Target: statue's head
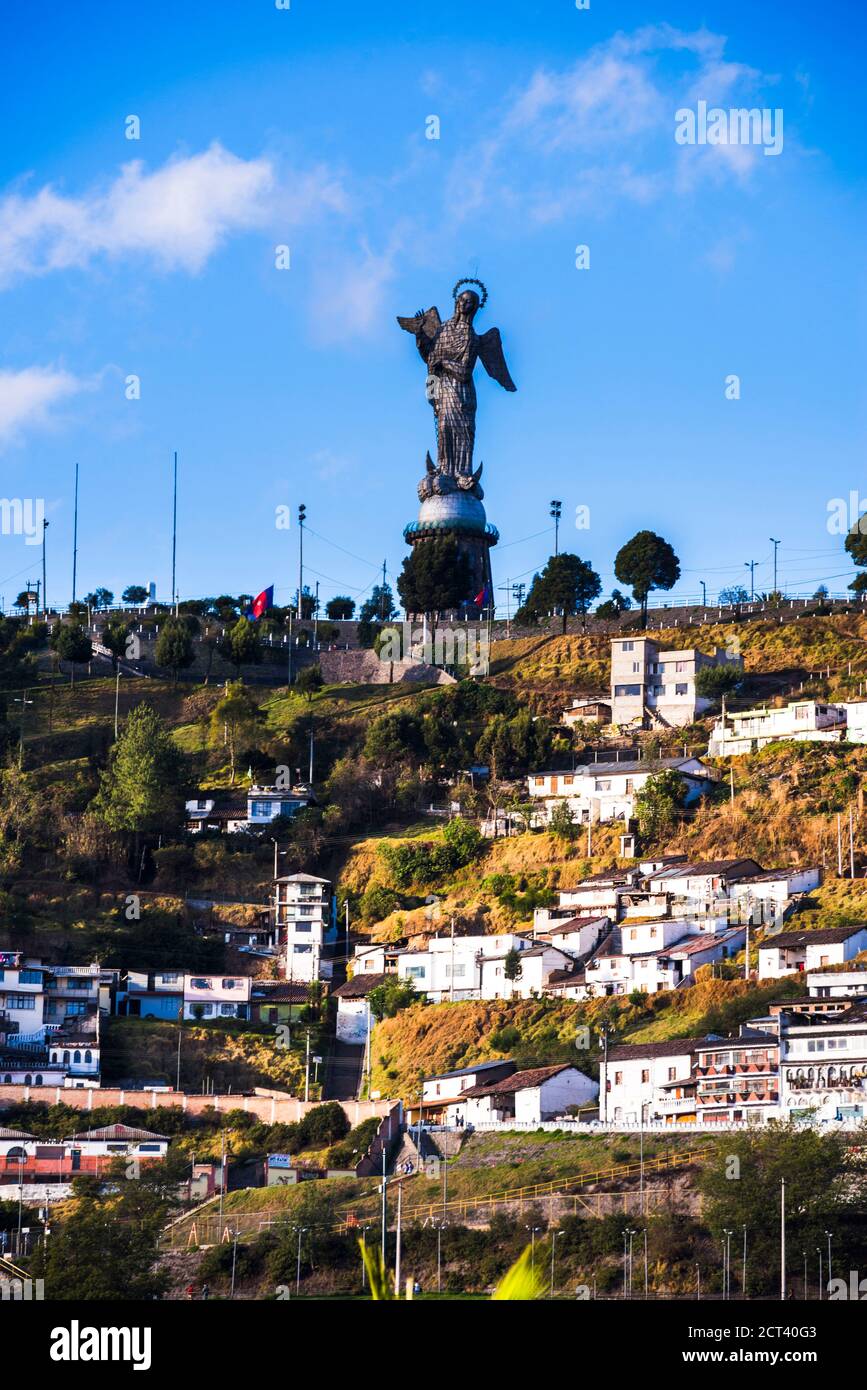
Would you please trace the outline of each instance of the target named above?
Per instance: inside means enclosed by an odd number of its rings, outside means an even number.
[[[484,306],[488,296],[487,288],[478,279],[465,279],[458,280],[454,287],[453,294],[455,305],[455,316],[471,322],[479,308]],[[470,285],[477,285],[482,292],[482,298],[474,289],[462,288]]]
[[[480,296],[473,290],[464,290],[456,297],[455,306],[456,316],[470,320],[473,319],[480,305]]]

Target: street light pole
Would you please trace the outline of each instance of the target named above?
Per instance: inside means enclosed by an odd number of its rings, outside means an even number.
[[[774,581],[773,585],[775,594],[777,591],[777,552],[780,541],[772,537],[769,537],[774,547],[773,569]]]
[[[754,572],[758,562],[752,560],[744,563],[744,566],[750,570],[751,578],[751,590],[750,597],[752,601],[755,597],[754,576]]]
[[[558,554],[559,530],[559,525],[562,512],[562,501],[555,499],[550,502],[550,515],[554,521],[555,535],[555,543],[554,552],[555,558]]]

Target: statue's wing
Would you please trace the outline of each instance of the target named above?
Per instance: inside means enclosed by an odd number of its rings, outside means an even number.
[[[421,335],[428,340],[432,340],[441,325],[441,320],[438,310],[435,306],[412,317],[397,317],[397,322],[401,328],[416,335]]]
[[[513,392],[517,389],[510,375],[503,352],[500,332],[498,328],[494,327],[478,337],[478,344],[479,356],[488,374],[507,390]]]

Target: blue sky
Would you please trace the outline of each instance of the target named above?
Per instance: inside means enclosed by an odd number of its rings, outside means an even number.
[[[458,276],[481,276],[491,293],[477,328],[499,325],[518,394],[509,396],[480,372],[477,458],[485,461],[486,510],[502,536],[493,556],[495,583],[530,578],[551,551],[549,498],[563,499],[561,545],[593,561],[610,590],[615,550],[640,526],[661,531],[681,556],[683,595],[750,580],[743,562],[757,559],[756,587],[770,588],[771,533],[780,539],[780,582],[794,592],[844,588],[851,573],[827,522],[830,499],[865,493],[864,14],[851,3],[710,6],[592,3],[580,12],[572,0],[370,0],[292,0],[288,12],[265,0],[70,6],[57,1],[1,15],[0,192],[0,494],[46,498],[49,601],[70,600],[73,464],[80,463],[79,590],[155,580],[161,596],[170,593],[171,451],[180,452],[178,589],[185,596],[275,588],[284,602],[297,584],[297,531],[276,528],[275,508],[308,506],[307,577],[322,593],[365,594],[385,558],[392,578],[399,572],[426,449],[435,447],[421,361],[393,318],[436,302],[445,317]],[[674,113],[703,99],[711,106],[783,109],[784,149],[775,157],[743,145],[678,146]],[[0,592],[7,606],[39,569],[37,548],[0,535]],[[590,246],[590,270],[575,269],[575,246]],[[275,268],[278,245],[290,246],[291,269]],[[590,529],[575,530],[577,506],[590,507]],[[140,117],[140,140],[125,138],[127,116]],[[140,377],[141,399],[126,399],[125,379]],[[740,400],[725,398],[728,375],[740,377]],[[440,139],[425,138],[428,116],[440,117]]]

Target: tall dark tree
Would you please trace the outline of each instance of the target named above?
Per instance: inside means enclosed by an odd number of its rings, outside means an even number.
[[[328,601],[325,610],[328,620],[351,620],[354,616],[356,604],[350,596],[338,595]]]
[[[102,774],[99,792],[93,804],[94,811],[111,829],[134,834],[136,838],[175,830],[181,821],[185,767],[183,757],[155,710],[145,703],[135,707],[128,717],[120,737],[112,750],[107,768]]]
[[[180,670],[189,668],[196,659],[189,625],[180,618],[169,618],[162,625],[155,647],[154,656],[156,664],[172,671],[173,678],[176,683]]]
[[[472,571],[468,558],[460,549],[457,541],[453,536],[437,540],[431,540],[415,546],[404,561],[402,571],[397,581],[398,592],[405,611],[417,614],[434,614],[457,607],[471,599]]]
[[[132,604],[139,605],[144,603],[148,596],[148,591],[146,587],[139,585],[130,585],[122,592],[122,600],[127,603]]]
[[[374,585],[369,596],[361,605],[359,611],[359,621],[369,623],[386,621],[398,615],[391,588],[387,583]]]
[[[105,624],[101,632],[100,639],[103,645],[110,651],[112,659],[112,669],[116,672],[119,658],[125,655],[127,643],[131,630],[130,625],[120,621],[116,621]]]
[[[846,535],[845,548],[854,564],[862,570],[848,586],[852,590],[857,593],[863,592],[867,587],[867,573],[864,569],[867,564],[867,517],[859,517],[859,519]]]
[[[246,617],[241,616],[231,628],[219,645],[220,654],[234,665],[237,676],[243,666],[260,663],[262,654],[259,637],[255,627]]]
[[[542,616],[560,611],[564,630],[567,617],[576,614],[586,615],[591,604],[601,591],[601,580],[590,563],[573,554],[563,553],[551,557],[541,574],[534,576],[526,601],[516,614],[516,621],[538,621]]]
[[[72,684],[74,682],[75,665],[90,662],[92,655],[92,641],[79,623],[62,623],[54,627],[50,640],[51,648],[56,652],[59,659],[70,663]]]
[[[631,587],[635,600],[641,604],[642,625],[646,627],[648,597],[651,591],[659,589],[670,590],[680,577],[680,563],[671,545],[657,534],[649,530],[641,530],[617,552],[614,569],[617,579]]]

